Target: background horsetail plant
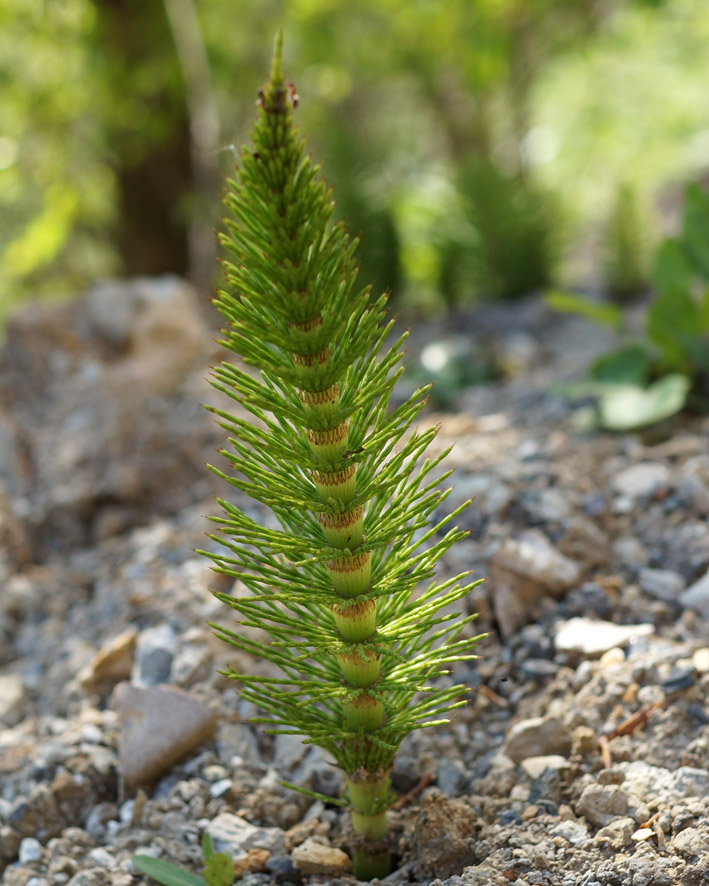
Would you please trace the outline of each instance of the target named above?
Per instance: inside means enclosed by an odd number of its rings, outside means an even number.
[[[214,369],[212,383],[250,414],[246,419],[214,409],[229,435],[229,474],[213,468],[228,483],[272,509],[280,529],[262,526],[224,499],[219,535],[212,536],[225,550],[210,554],[217,572],[240,578],[251,596],[216,595],[239,614],[237,626],[214,627],[218,635],[236,648],[278,666],[280,677],[227,673],[240,682],[242,696],[258,705],[271,732],[301,735],[330,754],[344,772],[355,842],[353,849],[354,873],[362,880],[388,873],[386,810],[394,800],[388,777],[398,745],[413,729],[447,722],[442,715],[460,705],[464,687],[435,683],[453,662],[474,658],[471,651],[481,637],[469,638],[464,628],[475,616],[450,615],[451,609],[475,584],[463,585],[467,573],[439,582],[433,580],[436,561],[467,532],[445,528],[464,506],[436,522],[431,518],[447,494],[436,469],[444,456],[424,457],[437,431],[407,432],[423,407],[427,388],[420,389],[404,404],[389,410],[393,387],[402,371],[404,335],[388,351],[383,347],[394,321],[384,322],[386,297],[372,298],[369,288],[356,292],[355,242],[333,218],[334,203],[291,120],[299,99],[282,71],[282,36],[278,34],[269,82],[259,91],[258,118],[251,135],[253,147],[242,149],[236,179],[229,182],[225,202],[231,214],[220,241],[230,254],[225,266],[228,287],[215,301],[227,324],[222,344],[241,358],[246,370],[225,362]],[[238,626],[265,629],[270,642],[259,642]],[[417,585],[429,579],[432,583],[417,596]]]

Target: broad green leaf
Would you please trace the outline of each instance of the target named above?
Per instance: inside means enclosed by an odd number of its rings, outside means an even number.
[[[165,886],[206,886],[205,881],[200,877],[190,873],[164,860],[144,855],[137,855],[132,858],[134,864],[141,870],[153,879]]]
[[[209,858],[203,870],[203,876],[208,886],[231,886],[234,882],[234,864],[230,856],[224,853],[213,853]]]
[[[694,278],[686,257],[677,241],[669,240],[663,244],[657,256],[653,279],[658,292],[648,311],[646,323],[648,336],[661,352],[660,364],[663,368],[693,375],[707,360],[706,335],[708,331],[702,322],[706,313],[692,294]]]
[[[650,425],[669,417],[683,408],[691,385],[691,379],[684,375],[674,373],[667,375],[657,381],[648,388],[644,389],[631,385],[608,386],[598,402],[599,422],[601,426],[611,430],[624,431]]]
[[[214,848],[212,840],[210,835],[206,830],[202,839],[202,850],[205,861],[208,861],[214,853]]]
[[[596,302],[576,294],[557,291],[552,291],[545,294],[544,300],[550,307],[559,312],[580,315],[600,325],[605,326],[615,331],[621,330],[623,323],[623,311],[616,305]]]
[[[709,195],[693,183],[687,190],[682,235],[682,242],[687,255],[695,269],[705,280],[709,280]]]
[[[709,286],[706,286],[701,295],[699,302],[699,310],[701,326],[705,330],[709,330]]]
[[[683,372],[691,375],[695,373],[700,365],[707,360],[707,330],[702,328],[702,314],[697,303],[689,292],[683,293],[679,291],[673,292],[667,290],[658,294],[649,309],[646,322],[648,336],[661,352],[660,364],[662,368]]]
[[[640,344],[630,344],[600,357],[592,366],[589,371],[590,378],[599,382],[634,385],[642,388],[647,384],[650,366],[650,359],[645,349]]]
[[[667,239],[659,249],[655,261],[652,274],[652,281],[655,288],[660,295],[672,296],[676,295],[680,297],[688,296],[691,290],[694,275],[686,255],[679,242],[673,239]]]

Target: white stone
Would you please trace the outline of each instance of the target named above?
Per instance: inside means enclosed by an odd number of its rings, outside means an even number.
[[[655,630],[652,624],[646,623],[635,625],[620,625],[610,622],[582,617],[570,619],[557,627],[555,638],[556,651],[575,652],[588,655],[601,655],[614,647],[622,647],[636,637],[651,636]]]
[[[664,491],[672,486],[672,474],[670,470],[665,464],[656,462],[644,462],[627,468],[615,475],[612,481],[612,488],[617,493],[635,500],[649,497],[660,491]]]
[[[569,762],[567,758],[561,755],[555,754],[550,755],[530,756],[521,761],[521,765],[526,774],[533,779],[538,778],[545,770],[550,768],[559,771],[569,768]]]
[[[645,827],[646,828],[640,828],[632,834],[631,839],[636,842],[643,842],[653,837],[655,833],[653,829]]]
[[[675,835],[672,841],[673,848],[682,855],[690,857],[694,856],[698,857],[703,856],[709,851],[709,843],[698,828],[692,826],[681,831]]]
[[[692,663],[699,672],[704,673],[709,672],[709,647],[704,647],[695,651],[692,657]]]
[[[282,854],[285,850],[285,834],[280,828],[272,827],[258,827],[253,825],[245,819],[231,813],[222,813],[211,821],[206,829],[214,843],[217,852],[231,851],[232,853],[245,852],[252,848],[266,849],[273,854]]]
[[[623,649],[617,646],[614,646],[602,655],[599,662],[602,668],[610,667],[614,665],[623,663],[626,657]]]
[[[97,847],[89,851],[88,856],[94,863],[100,867],[110,871],[116,869],[118,863],[116,858],[103,847]]]
[[[20,865],[24,865],[29,864],[40,859],[42,852],[42,844],[36,839],[31,837],[27,837],[21,840],[18,857]]]

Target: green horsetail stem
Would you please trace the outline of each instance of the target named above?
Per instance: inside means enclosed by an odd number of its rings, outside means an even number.
[[[224,672],[240,682],[242,697],[256,704],[270,732],[296,734],[324,749],[344,772],[346,787],[342,801],[351,812],[354,873],[363,880],[389,873],[386,811],[394,801],[389,776],[397,747],[412,730],[447,722],[445,714],[461,705],[466,686],[438,682],[456,663],[474,659],[473,648],[479,640],[468,627],[475,615],[449,614],[477,582],[465,584],[466,573],[437,582],[435,565],[451,546],[468,534],[449,524],[468,504],[435,521],[433,517],[450,491],[441,488],[438,467],[446,453],[425,457],[437,430],[410,431],[425,404],[427,387],[393,410],[389,406],[394,386],[401,373],[405,335],[385,350],[392,323],[385,319],[386,297],[373,297],[369,288],[356,290],[355,244],[341,222],[334,222],[334,199],[307,153],[292,119],[298,100],[294,85],[284,80],[281,35],[276,40],[270,79],[259,92],[259,110],[249,146],[241,150],[235,178],[228,181],[224,201],[229,213],[220,240],[229,257],[224,262],[227,285],[214,302],[225,320],[222,345],[241,360],[214,367],[212,384],[239,404],[238,415],[213,408],[229,440],[223,451],[231,473],[211,468],[230,485],[271,509],[276,521],[263,526],[232,503],[219,499],[225,514],[215,518],[217,548],[207,553],[217,572],[238,578],[249,595],[215,594],[237,614],[237,624],[211,627],[226,643],[263,661],[258,675]],[[262,642],[241,627],[260,628],[271,638]]]

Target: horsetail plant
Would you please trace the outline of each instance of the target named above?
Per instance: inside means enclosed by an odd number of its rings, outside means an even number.
[[[443,614],[480,582],[464,585],[467,572],[438,583],[434,578],[435,563],[467,532],[447,527],[468,502],[441,519],[431,519],[446,495],[435,472],[445,454],[425,457],[437,429],[407,433],[424,405],[428,387],[420,388],[405,404],[389,409],[394,384],[402,373],[404,335],[388,350],[384,349],[394,321],[385,322],[386,296],[373,299],[370,287],[356,292],[355,242],[333,218],[334,202],[291,119],[299,99],[282,70],[282,34],[277,35],[270,79],[259,92],[257,121],[251,133],[252,148],[242,148],[235,180],[230,180],[224,201],[231,215],[219,240],[230,255],[224,264],[228,286],[214,301],[226,322],[221,344],[240,357],[244,368],[225,361],[213,370],[212,384],[240,405],[240,416],[213,408],[230,440],[223,452],[231,471],[212,470],[237,489],[272,509],[279,528],[261,525],[227,500],[218,500],[225,514],[217,518],[219,551],[209,553],[216,572],[239,578],[250,595],[238,598],[220,592],[215,595],[239,614],[237,627],[211,626],[229,644],[278,667],[278,677],[225,672],[240,683],[242,696],[266,714],[258,719],[275,734],[295,734],[327,751],[344,772],[346,791],[339,803],[349,807],[354,835],[354,873],[363,880],[389,872],[386,811],[394,801],[389,774],[399,744],[413,729],[445,723],[444,714],[461,705],[465,687],[435,680],[453,663],[475,658],[471,651],[481,637],[468,637],[464,629],[475,616]],[[264,643],[238,626],[265,629],[270,639]],[[430,586],[419,594],[416,586],[430,579]]]

